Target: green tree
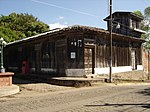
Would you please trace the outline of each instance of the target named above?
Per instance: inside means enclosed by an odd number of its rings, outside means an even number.
[[[144,11],[144,15],[145,19],[143,20],[145,21],[144,26],[144,30],[148,33],[146,34],[145,35],[145,39],[147,40],[146,44],[146,48],[150,49],[150,7],[147,7]]]
[[[33,16],[34,15],[30,15],[26,13],[25,14],[23,13],[19,14],[15,13],[11,13],[11,14],[7,16],[1,15],[0,18],[0,37],[2,37],[6,40],[4,41],[10,42],[20,39],[35,35],[41,33],[45,32],[49,30],[49,26],[46,24],[38,20],[39,19]]]
[[[144,39],[147,41],[144,46],[148,49],[150,49],[150,7],[147,7],[146,9],[145,7],[144,14],[141,13],[141,11],[135,11],[134,13],[138,14],[139,15],[144,17],[144,20],[142,21],[141,28],[142,30],[146,31],[146,34],[143,34],[142,37]]]
[[[142,12],[138,10],[139,11],[134,11],[134,13],[138,15],[143,16]]]

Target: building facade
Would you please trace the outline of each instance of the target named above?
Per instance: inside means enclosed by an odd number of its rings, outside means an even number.
[[[47,73],[58,74],[64,76],[82,76],[86,74],[107,74],[109,71],[109,32],[105,30],[97,28],[92,27],[80,26],[74,26],[58,30],[52,31],[42,34],[21,40],[14,42],[8,44],[6,48],[6,63],[7,69],[15,69],[21,73],[23,64],[24,63],[28,65],[27,72],[34,73]],[[113,73],[120,72],[130,71],[135,70],[142,70],[142,64],[141,45],[144,40],[127,36],[113,33]]]
[[[109,74],[109,47],[110,43],[109,31],[98,28],[86,26],[80,26],[76,25],[66,28],[53,30],[48,32],[31,37],[16,41],[8,44],[5,49],[5,55],[6,59],[5,61],[5,65],[7,69],[28,74],[28,73],[41,74],[48,74],[54,76],[72,76],[74,77],[94,74],[99,75],[104,75]],[[112,72],[113,74],[138,71],[143,71],[142,60],[142,43],[145,41],[139,37],[130,35],[126,35],[121,33],[112,33],[113,40],[112,47]]]

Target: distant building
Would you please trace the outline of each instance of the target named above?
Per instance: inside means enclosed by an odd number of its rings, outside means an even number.
[[[54,76],[81,76],[93,74],[101,75],[105,75],[109,73],[109,31],[98,28],[86,26],[80,26],[76,25],[78,26],[73,26],[61,29],[52,30],[48,32],[13,42],[9,43],[6,48],[5,51],[6,60],[5,61],[7,69],[28,74],[28,73],[41,74],[48,74]],[[119,72],[120,77],[127,78],[138,75],[141,78],[145,77],[145,75],[140,73],[143,72],[142,59],[142,44],[144,40],[140,38],[142,31],[136,31],[132,30],[127,33],[123,33],[121,29],[119,32],[113,33],[113,41],[112,46],[113,44],[112,50],[113,48],[112,67],[113,65],[112,71],[115,77]],[[135,15],[132,13],[127,12],[122,14],[127,15],[131,14],[131,18],[134,15],[134,19],[141,20],[142,18]],[[121,16],[120,19],[121,23],[119,24],[124,24],[122,15],[119,14],[117,17]],[[132,32],[136,32],[133,37]],[[135,72],[140,71],[139,75]],[[130,72],[130,76],[128,76],[128,72]],[[113,15],[118,14],[117,12]]]

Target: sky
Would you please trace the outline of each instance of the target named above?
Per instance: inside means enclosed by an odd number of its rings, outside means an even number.
[[[102,20],[109,15],[109,0],[0,0],[0,15],[8,15],[14,12],[19,13],[26,13],[31,14],[36,17],[41,21],[42,21],[47,24],[49,24],[51,28],[60,27],[70,26],[75,25],[80,25],[97,27],[101,28],[106,29],[106,22]],[[150,0],[112,0],[113,2],[113,12],[118,11],[128,11],[133,12],[139,10],[143,13],[145,8],[149,6],[150,6]]]

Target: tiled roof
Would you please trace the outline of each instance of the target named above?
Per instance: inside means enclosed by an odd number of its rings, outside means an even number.
[[[17,43],[21,43],[25,42],[29,40],[32,40],[36,38],[41,37],[45,35],[51,34],[55,33],[55,34],[60,32],[71,31],[69,30],[74,31],[86,31],[84,32],[89,31],[93,31],[98,33],[102,33],[109,34],[109,31],[99,28],[95,27],[88,26],[74,25],[75,26],[70,26],[66,28],[61,29],[57,29],[51,30],[47,32],[43,33],[30,37],[25,38],[23,39],[8,43],[7,46],[12,45]],[[136,38],[132,37],[119,34],[115,33],[113,33],[113,38],[116,39],[131,40],[137,41],[144,42],[144,40],[139,38]]]

